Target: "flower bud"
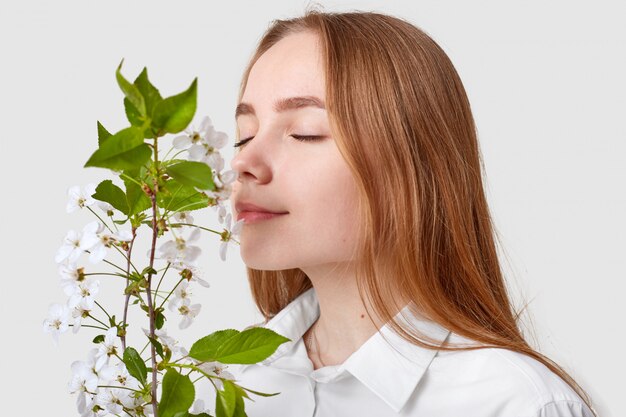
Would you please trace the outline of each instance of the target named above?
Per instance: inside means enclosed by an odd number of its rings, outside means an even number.
[[[181,277],[186,279],[189,281],[190,281],[193,275],[192,271],[190,269],[186,268],[180,272]]]
[[[149,197],[153,196],[152,195],[152,191],[148,185],[149,184],[144,183],[143,182],[141,187],[144,193]]]

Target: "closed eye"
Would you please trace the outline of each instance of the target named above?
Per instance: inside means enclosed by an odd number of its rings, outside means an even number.
[[[312,141],[320,139],[324,137],[325,136],[313,135],[299,135],[293,134],[289,136],[291,136],[297,140],[306,142],[307,141]],[[242,145],[243,145],[255,137],[250,137],[248,138],[242,139],[242,140],[236,143],[235,143],[234,147],[238,147]]]

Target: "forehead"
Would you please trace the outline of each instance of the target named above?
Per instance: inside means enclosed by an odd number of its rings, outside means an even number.
[[[322,56],[317,35],[309,32],[303,32],[289,35],[282,39],[265,52],[256,62],[251,69],[241,101],[265,106],[271,104],[278,98],[292,96],[301,96],[310,95],[324,98],[324,80]]]

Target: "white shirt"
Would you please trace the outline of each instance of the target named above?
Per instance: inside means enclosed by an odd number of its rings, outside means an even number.
[[[267,393],[281,392],[276,396],[264,397],[249,393],[251,400],[244,399],[246,414],[251,417],[407,416],[436,417],[592,417],[592,413],[576,393],[563,381],[539,361],[507,349],[488,348],[469,351],[448,352],[425,349],[406,342],[398,336],[386,325],[369,339],[340,365],[328,366],[314,370],[306,350],[302,337],[320,314],[315,288],[311,288],[299,296],[262,327],[268,328],[292,340],[283,344],[269,357],[258,364],[246,365],[228,365],[238,384],[246,388]],[[443,342],[448,338],[452,342],[473,343],[432,322],[410,316],[419,330]],[[403,354],[401,355],[384,341],[382,334]],[[409,317],[408,305],[403,311]],[[400,311],[397,318],[403,320]]]

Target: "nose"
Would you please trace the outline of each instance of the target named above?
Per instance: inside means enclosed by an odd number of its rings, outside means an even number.
[[[237,182],[242,183],[251,181],[261,183],[265,183],[269,181],[271,177],[271,170],[269,163],[268,156],[269,152],[265,149],[266,145],[258,136],[253,139],[245,143],[245,148],[240,148],[236,151],[235,155],[231,161],[231,167],[238,175]]]

